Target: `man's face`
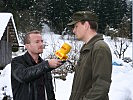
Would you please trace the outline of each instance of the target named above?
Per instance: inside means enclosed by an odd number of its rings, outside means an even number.
[[[25,45],[27,46],[26,47],[28,51],[35,54],[39,54],[43,53],[43,48],[44,48],[42,36],[39,34],[30,34],[29,37],[30,43]]]
[[[85,24],[83,24],[80,22],[79,22],[75,24],[73,30],[73,32],[79,40],[83,40],[86,35],[86,28]]]

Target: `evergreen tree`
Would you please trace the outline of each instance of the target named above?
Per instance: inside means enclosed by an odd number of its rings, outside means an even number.
[[[46,23],[57,33],[61,34],[61,33],[65,28],[67,24],[71,19],[72,14],[77,11],[85,10],[89,10],[94,12],[98,15],[99,19],[99,28],[98,32],[101,33],[105,33],[104,29],[105,30],[107,23],[110,27],[117,28],[118,26],[121,22],[124,15],[131,16],[131,13],[129,13],[127,5],[126,0],[75,0],[77,1],[73,0],[1,0],[0,3],[0,11],[9,12],[13,13],[15,20],[17,24],[17,27],[19,31],[24,32],[28,31],[32,29],[41,29],[42,25],[42,23]]]
[[[101,33],[105,33],[104,31],[107,24],[112,27],[117,28],[118,24],[120,23],[124,15],[125,13],[126,15],[127,9],[127,4],[125,0],[94,0],[92,6],[91,4],[91,9],[93,9],[98,16],[99,18],[99,32]]]

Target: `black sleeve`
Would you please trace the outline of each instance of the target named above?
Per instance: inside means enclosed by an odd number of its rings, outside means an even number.
[[[22,83],[24,82],[28,82],[33,80],[37,78],[41,75],[45,73],[46,72],[53,70],[53,68],[50,68],[48,62],[49,61],[42,61],[42,62],[38,64],[33,66],[27,67],[23,64],[21,60],[23,59],[19,59],[19,60],[16,58],[14,58],[11,63],[11,73],[14,78],[18,81]]]

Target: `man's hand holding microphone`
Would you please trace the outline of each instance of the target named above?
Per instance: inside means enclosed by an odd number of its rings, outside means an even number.
[[[58,59],[52,59],[48,60],[49,66],[52,68],[57,68],[62,65],[63,65],[66,60],[67,60],[68,56],[67,55],[70,51],[71,50],[71,46],[69,44],[65,43],[64,43],[60,49],[61,50],[57,50],[55,53],[55,54],[57,58]]]
[[[63,64],[61,60],[59,59],[50,59],[49,61],[48,59],[49,66],[52,68],[57,68]]]

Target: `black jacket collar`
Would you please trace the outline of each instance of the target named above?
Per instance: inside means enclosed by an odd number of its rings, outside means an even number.
[[[23,55],[24,59],[28,65],[32,66],[37,64],[32,57],[28,52],[28,51]],[[41,57],[39,55],[39,63],[43,61]]]

